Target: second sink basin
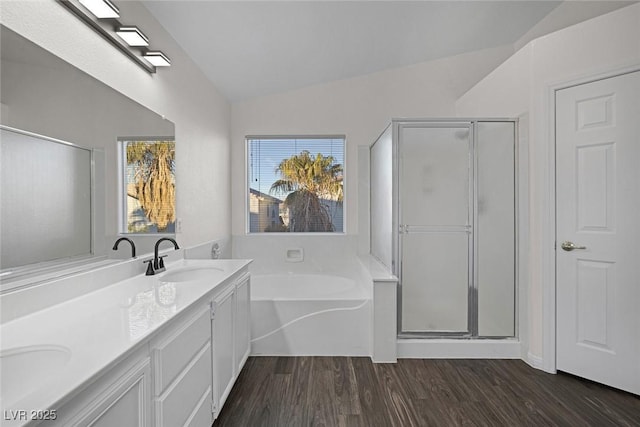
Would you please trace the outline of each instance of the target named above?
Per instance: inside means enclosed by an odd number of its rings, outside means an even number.
[[[166,283],[170,282],[174,283],[179,282],[202,281],[211,279],[212,280],[219,276],[220,273],[224,271],[222,268],[210,267],[206,267],[187,267],[172,271],[166,273],[160,277],[160,281]]]
[[[54,379],[71,358],[71,351],[65,347],[54,345],[41,345],[8,349],[0,351],[1,382],[3,406],[17,401],[46,386],[48,382]]]

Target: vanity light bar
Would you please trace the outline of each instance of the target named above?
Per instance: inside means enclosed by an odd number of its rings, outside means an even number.
[[[149,51],[144,54],[144,58],[156,67],[168,66],[172,65],[170,59],[160,51]]]
[[[149,40],[137,27],[133,26],[123,26],[116,29],[116,34],[126,42],[130,46],[136,47],[139,46],[149,46]]]
[[[116,18],[120,17],[118,8],[112,3],[108,0],[79,0],[80,3],[86,8],[95,16],[100,19],[111,18]]]
[[[138,27],[131,25],[125,26],[117,19],[120,15],[118,8],[109,0],[56,0],[84,22],[138,65],[150,73],[156,73],[156,67],[167,67],[171,65],[170,59],[160,51],[147,51],[150,41]]]

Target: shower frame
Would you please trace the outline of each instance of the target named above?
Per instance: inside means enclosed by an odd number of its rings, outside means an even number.
[[[398,277],[397,316],[397,330],[398,338],[421,338],[430,339],[445,338],[478,339],[515,338],[518,334],[518,314],[519,240],[518,231],[519,227],[518,200],[519,177],[518,168],[519,151],[518,142],[518,119],[510,118],[436,118],[434,119],[393,119],[391,124],[392,128],[392,251],[392,271]],[[400,200],[400,132],[405,127],[421,127],[419,126],[432,127],[469,129],[470,156],[473,160],[470,165],[470,183],[469,187],[470,225],[468,229],[469,241],[467,331],[424,331],[418,332],[402,330],[402,311],[403,307],[402,292],[403,288],[401,235],[404,227],[400,222],[402,211]],[[514,125],[513,145],[514,189],[513,213],[514,217],[514,260],[513,281],[514,285],[513,318],[513,335],[503,336],[478,336],[478,264],[475,256],[478,252],[478,241],[475,237],[475,232],[478,228],[478,164],[478,157],[476,149],[477,139],[477,122],[508,122]]]

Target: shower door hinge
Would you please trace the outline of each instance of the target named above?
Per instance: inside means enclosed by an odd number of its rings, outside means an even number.
[[[407,232],[407,226],[402,224],[400,224],[399,227],[399,234],[403,234]]]
[[[211,320],[215,319],[215,305],[212,301],[212,303],[210,303],[210,318]]]
[[[212,414],[214,414],[215,415],[217,410],[217,406],[215,402],[212,402],[211,404],[211,408]]]

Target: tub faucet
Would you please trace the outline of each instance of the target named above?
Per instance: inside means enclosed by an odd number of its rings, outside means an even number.
[[[148,262],[149,264],[147,268],[146,275],[153,275],[157,273],[165,270],[164,262],[162,258],[166,257],[168,255],[159,256],[159,247],[160,243],[164,241],[168,241],[172,242],[176,250],[180,249],[177,243],[173,238],[164,237],[159,239],[155,244],[154,252],[154,256],[153,260],[144,261],[145,263]]]
[[[114,250],[114,251],[118,249],[119,243],[122,241],[127,241],[131,246],[131,257],[134,258],[136,257],[136,248],[134,242],[130,239],[126,237],[122,237],[117,240],[116,241],[112,249]]]

